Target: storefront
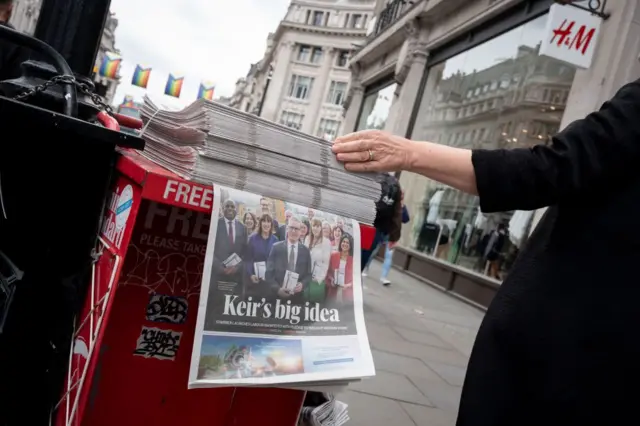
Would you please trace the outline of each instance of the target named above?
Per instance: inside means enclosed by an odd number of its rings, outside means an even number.
[[[598,51],[615,45],[616,53],[600,53],[589,70],[579,70],[566,63],[540,54],[541,43],[547,42],[546,27],[552,0],[493,1],[494,9],[481,2],[460,2],[460,8],[454,12],[430,9],[427,2],[420,11],[408,10],[405,26],[410,34],[403,50],[410,52],[402,86],[396,89],[396,101],[403,101],[406,105],[392,105],[389,109],[411,111],[404,132],[399,131],[397,124],[386,122],[383,128],[416,141],[425,140],[468,149],[516,149],[551,143],[551,137],[568,123],[598,108],[622,83],[633,75],[640,76],[639,67],[625,56],[617,43],[640,39],[632,27],[631,18],[619,15],[626,12],[638,13],[639,5],[629,0],[619,2],[602,28]],[[405,192],[405,202],[412,216],[411,222],[404,227],[400,246],[395,254],[394,265],[436,286],[483,306],[489,303],[533,229],[540,212],[518,211],[484,214],[479,210],[479,199],[415,174],[402,173],[400,180]],[[417,49],[424,49],[427,58],[418,78],[413,74]],[[394,37],[392,28],[369,42],[383,47],[382,37]],[[372,48],[354,57],[363,64],[373,52]],[[617,60],[621,63],[607,76],[606,66]],[[357,129],[367,119],[360,113]],[[395,112],[395,120],[402,120],[404,114]],[[362,112],[368,111],[364,96]],[[396,67],[396,73],[404,67],[400,62]],[[407,57],[400,53],[398,62]]]
[[[397,85],[393,79],[387,78],[369,86],[365,90],[358,122],[355,130],[376,129],[384,129],[390,114],[392,104]]]

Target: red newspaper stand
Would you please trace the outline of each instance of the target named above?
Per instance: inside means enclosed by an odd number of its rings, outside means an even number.
[[[295,426],[305,395],[303,391],[269,388],[220,388],[188,390],[187,386],[199,299],[200,287],[213,201],[213,187],[185,180],[132,152],[125,152],[117,164],[118,173],[105,209],[100,238],[99,257],[94,265],[92,281],[83,312],[77,320],[65,390],[56,409],[56,426],[255,426]],[[361,225],[362,245],[368,247],[373,243],[374,229]]]

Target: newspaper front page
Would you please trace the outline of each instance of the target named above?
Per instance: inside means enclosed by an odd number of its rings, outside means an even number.
[[[363,295],[360,268],[360,227],[354,220],[250,193],[214,185],[214,207],[208,242],[189,379],[189,388],[243,385],[268,385],[300,383],[324,383],[373,376],[375,372],[365,327],[362,304]]]

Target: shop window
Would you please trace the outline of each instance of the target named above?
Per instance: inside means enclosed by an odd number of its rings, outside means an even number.
[[[547,20],[545,15],[435,65],[427,70],[427,88],[418,102],[416,120],[411,136],[413,140],[438,140],[438,134],[454,136],[441,138],[442,143],[469,148],[474,147],[488,149],[529,147],[537,143],[544,144],[557,131],[573,80],[575,69],[559,61],[538,55],[537,47],[542,41]],[[401,173],[401,184],[406,189],[405,202],[411,213],[411,220],[402,236],[401,245],[456,265],[500,280],[507,275],[514,258],[525,243],[529,234],[533,212],[516,211],[487,214],[480,212],[478,198],[458,191],[412,173]],[[467,109],[468,114],[483,111],[473,117],[473,129],[469,129],[469,119],[464,117],[464,109],[446,121],[436,121],[425,112],[437,93],[448,91],[450,99],[469,99],[478,94],[483,93],[483,103]],[[536,94],[536,101],[545,103],[537,108],[525,101],[524,94]],[[525,71],[536,69],[536,74]]]
[[[365,93],[364,99],[356,130],[375,129],[384,129],[392,104],[396,88],[396,84],[391,84],[381,88]]]

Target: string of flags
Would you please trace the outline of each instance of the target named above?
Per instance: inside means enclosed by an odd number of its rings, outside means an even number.
[[[122,57],[107,51],[100,66],[94,68],[94,72],[103,77],[112,79],[116,78],[120,67],[122,63]],[[152,67],[144,67],[140,65],[136,65],[131,82],[132,85],[145,89],[147,88],[152,72]],[[166,84],[164,94],[170,96],[180,99],[185,77],[178,77],[173,74],[169,74]],[[213,100],[215,89],[215,84],[208,81],[204,81],[200,83],[197,98],[200,99]]]

